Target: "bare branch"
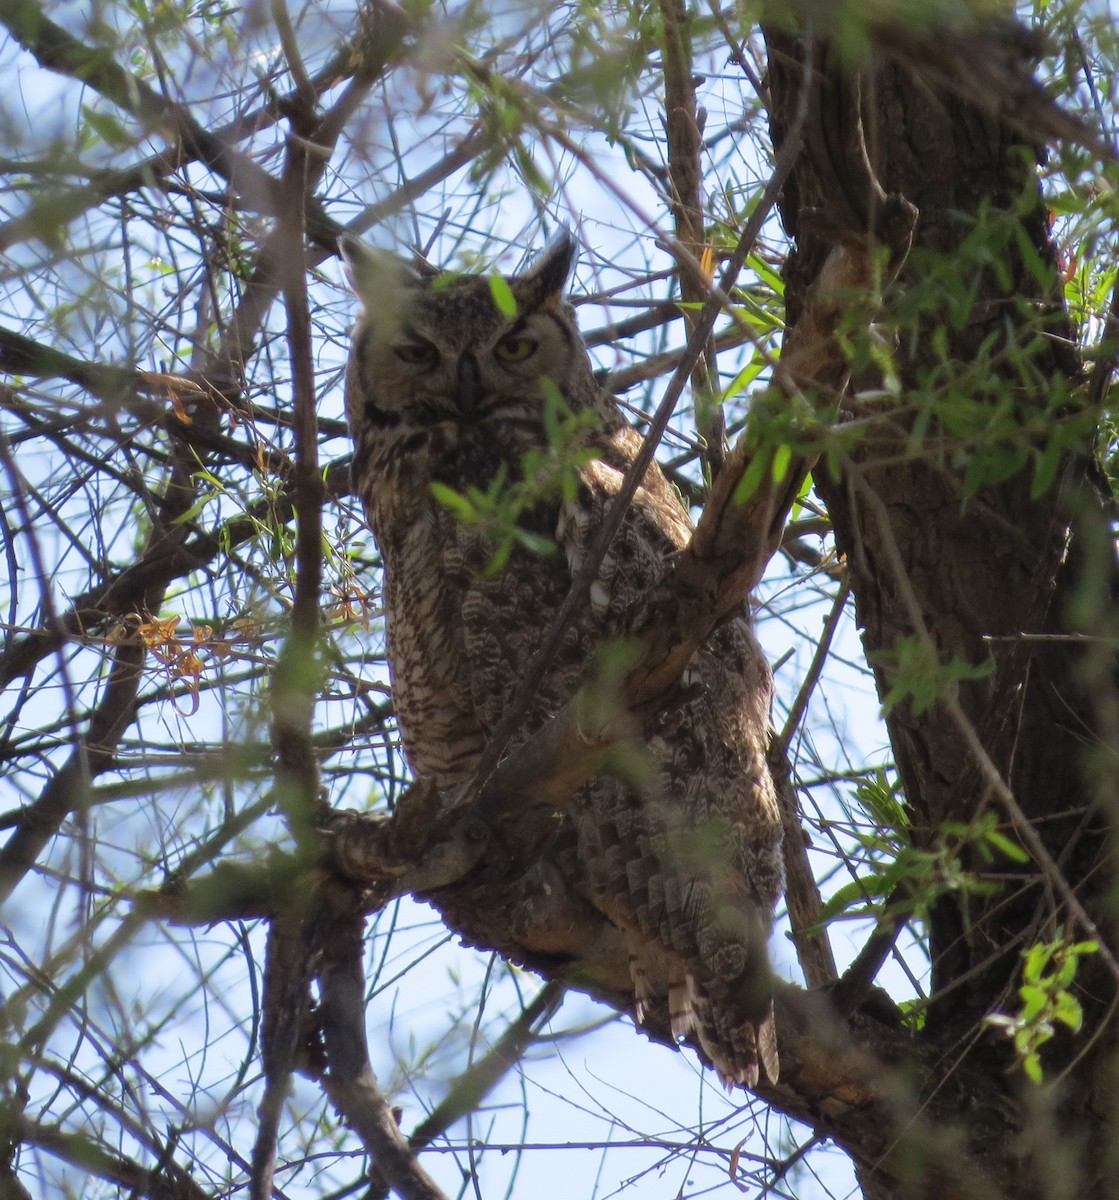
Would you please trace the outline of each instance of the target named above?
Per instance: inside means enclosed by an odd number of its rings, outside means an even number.
[[[105,48],[86,45],[45,16],[33,0],[5,0],[0,6],[0,20],[17,42],[36,57],[43,67],[79,79],[152,129],[161,128],[180,141],[190,157],[197,159],[227,181],[257,212],[277,216],[282,213],[283,196],[280,184],[249,156],[235,149],[229,140],[207,130],[185,109],[118,65]],[[391,0],[374,0],[376,35],[372,42],[380,58],[379,63],[363,67],[361,85],[365,89],[398,51],[411,22]],[[307,221],[313,237],[325,244],[332,244],[337,228],[313,199],[307,199]]]
[[[404,1200],[447,1200],[444,1194],[420,1166],[376,1080],[370,1064],[365,1033],[365,1003],[362,964],[362,919],[355,916],[338,916],[331,922],[318,973],[322,993],[321,1028],[329,1068],[323,1080],[324,1088],[348,1125],[358,1134],[375,1163],[376,1174]]]
[[[664,34],[663,61],[665,92],[665,132],[667,144],[669,202],[674,221],[676,238],[698,262],[706,247],[702,174],[702,115],[697,105],[692,52],[691,18],[683,0],[659,0]],[[709,336],[692,373],[692,389],[699,430],[705,441],[704,457],[712,478],[720,471],[726,454],[725,433],[713,339]],[[709,282],[704,273],[685,270],[680,275],[680,294],[685,306],[685,318],[690,331],[695,322],[696,308],[708,298]]]
[[[152,1200],[212,1200],[212,1196],[196,1184],[186,1172],[172,1166],[166,1169],[148,1168],[122,1156],[108,1154],[97,1141],[82,1134],[55,1128],[21,1117],[15,1122],[14,1135],[16,1142],[37,1147],[75,1166],[82,1168],[134,1195]],[[0,1181],[0,1188],[6,1187],[6,1181]]]
[[[408,1139],[411,1149],[418,1150],[428,1145],[464,1116],[478,1109],[484,1099],[507,1073],[518,1066],[524,1054],[536,1038],[538,1029],[552,1017],[562,1004],[565,988],[554,982],[548,982],[537,994],[516,1019],[512,1021],[486,1054],[473,1063],[452,1084],[446,1096],[415,1129]]]
[[[271,685],[272,739],[277,758],[276,797],[298,849],[310,859],[316,854],[313,815],[319,807],[319,768],[311,732],[316,702],[322,580],[322,509],[325,493],[318,463],[318,444],[310,316],[302,254],[291,254],[291,246],[302,247],[304,236],[304,202],[315,175],[303,141],[291,136],[285,173],[286,207],[277,235],[289,246],[282,275],[292,369],[295,443],[294,500],[296,509],[295,588],[290,630]],[[304,897],[295,896],[292,905],[272,923],[265,972],[263,1057],[265,1066],[265,1093],[260,1106],[260,1126],[254,1147],[251,1192],[254,1200],[269,1200],[280,1117],[294,1067],[298,1041],[308,1005],[312,962],[322,930],[322,920],[306,917]]]

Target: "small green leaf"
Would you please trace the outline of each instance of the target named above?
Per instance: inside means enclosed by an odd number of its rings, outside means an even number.
[[[820,920],[823,924],[843,913],[848,917],[866,915],[867,907],[870,901],[886,895],[892,889],[893,883],[883,874],[865,876],[842,885],[823,903],[820,912]],[[857,905],[859,908],[857,912],[846,911]]]
[[[1083,1013],[1081,1005],[1070,993],[1064,992],[1059,995],[1053,1013],[1053,1018],[1063,1023],[1074,1032],[1079,1032],[1083,1023]]]
[[[1039,1056],[1035,1053],[1031,1053],[1025,1057],[1022,1064],[1025,1074],[1036,1084],[1040,1085],[1043,1081],[1043,1073],[1040,1062]]]
[[[766,465],[766,457],[762,454],[755,454],[740,479],[734,493],[734,503],[739,504],[744,504],[754,495],[761,483],[764,476]]]
[[[489,278],[490,291],[496,306],[502,315],[508,319],[514,319],[517,315],[517,303],[509,284],[503,276],[497,273],[492,273]]]
[[[783,482],[788,472],[792,457],[792,451],[790,445],[782,444],[777,446],[774,454],[772,468],[772,478],[777,483]]]
[[[784,295],[784,282],[779,272],[758,254],[751,254],[747,260],[747,268],[755,274],[762,282],[766,284],[779,296]]]
[[[444,484],[437,482],[431,482],[430,487],[432,495],[442,504],[451,511],[461,520],[468,523],[477,520],[477,510],[474,504],[465,496]]]
[[[1030,490],[1030,498],[1035,501],[1046,492],[1052,484],[1063,458],[1064,448],[1056,438],[1052,438],[1043,450],[1034,450],[1034,474]]]
[[[1048,994],[1044,988],[1028,984],[1022,986],[1019,990],[1019,994],[1023,1001],[1023,1005],[1020,1015],[1021,1021],[1027,1024],[1033,1021],[1045,1008],[1048,1001]]]
[[[1078,964],[1074,956],[1065,956],[1059,963],[1058,968],[1052,981],[1052,985],[1057,991],[1069,987],[1075,978]]]
[[[509,560],[513,547],[513,540],[511,537],[503,540],[499,545],[485,569],[485,575],[494,576],[503,571]]]
[[[811,491],[814,483],[812,473],[810,470],[806,475],[798,491],[796,500],[790,514],[790,521],[796,521],[804,509],[804,502]]]
[[[135,141],[111,114],[98,112],[89,107],[83,105],[82,112],[88,124],[102,139],[108,146],[118,149],[126,148],[133,145]]]
[[[207,493],[198,498],[190,507],[187,511],[172,519],[171,524],[176,526],[188,523],[198,516],[199,514],[209,501],[214,498],[212,494]]]
[[[724,402],[731,399],[756,380],[768,365],[765,356],[756,353],[752,360],[742,369],[729,386],[723,396]]]
[[[1055,947],[1050,944],[1039,943],[1030,948],[1026,955],[1026,959],[1023,968],[1023,978],[1029,982],[1036,982],[1050,962]]]
[[[992,829],[987,832],[986,836],[989,843],[998,849],[1011,861],[1024,864],[1030,861],[1029,856],[1023,849],[1009,838],[997,830]]]
[[[549,555],[556,549],[556,543],[546,536],[538,535],[516,527],[514,531],[516,539],[530,551],[539,555]]]

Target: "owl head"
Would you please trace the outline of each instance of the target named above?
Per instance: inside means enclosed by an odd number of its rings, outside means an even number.
[[[545,380],[555,387],[573,410],[604,405],[572,313],[563,295],[577,246],[565,229],[524,273],[505,276],[440,274],[424,264],[410,264],[393,255],[373,249],[345,234],[338,244],[353,289],[363,308],[355,333],[347,380],[347,414],[356,439],[389,430],[439,430],[441,443],[490,436],[503,440],[513,427],[539,426]]]

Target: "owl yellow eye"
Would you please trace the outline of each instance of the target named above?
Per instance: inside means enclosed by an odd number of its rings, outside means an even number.
[[[435,346],[428,342],[420,340],[402,342],[394,347],[394,352],[399,359],[405,363],[411,365],[423,366],[432,364],[438,359],[438,353]]]
[[[537,342],[530,338],[515,335],[508,337],[497,343],[494,349],[495,355],[502,361],[508,363],[516,363],[523,362],[537,350]]]

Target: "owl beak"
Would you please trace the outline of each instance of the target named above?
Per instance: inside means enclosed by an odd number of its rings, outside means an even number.
[[[470,417],[475,414],[483,397],[483,389],[479,366],[473,354],[464,352],[459,361],[455,393],[455,404],[462,416]]]

